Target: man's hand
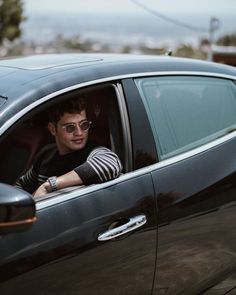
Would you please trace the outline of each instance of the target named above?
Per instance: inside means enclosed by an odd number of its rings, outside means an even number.
[[[37,197],[47,194],[49,189],[50,189],[50,185],[47,181],[45,182],[41,185],[40,185],[36,191],[34,192],[33,196],[36,197]]]

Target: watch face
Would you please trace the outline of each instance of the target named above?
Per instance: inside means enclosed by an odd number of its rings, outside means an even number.
[[[56,181],[57,181],[57,177],[54,176],[49,178],[48,179],[47,181],[49,182],[51,189],[51,191],[53,191],[57,190],[57,186]]]

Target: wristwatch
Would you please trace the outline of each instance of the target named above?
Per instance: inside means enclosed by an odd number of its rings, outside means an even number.
[[[47,180],[48,184],[49,182],[50,188],[46,190],[49,192],[52,192],[57,190],[57,177],[55,176],[51,176],[53,177],[49,177]]]

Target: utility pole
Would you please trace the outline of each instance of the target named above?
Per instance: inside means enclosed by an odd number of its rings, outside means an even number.
[[[211,61],[212,61],[212,48],[214,40],[214,32],[220,28],[220,21],[219,19],[215,17],[211,17],[210,19],[209,32],[209,39],[208,56],[208,60]]]

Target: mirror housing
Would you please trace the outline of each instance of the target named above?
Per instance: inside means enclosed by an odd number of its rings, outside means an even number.
[[[13,232],[24,231],[30,228],[32,224],[36,221],[36,213],[35,202],[30,194],[22,190],[7,184],[0,183],[0,234],[12,233]]]

